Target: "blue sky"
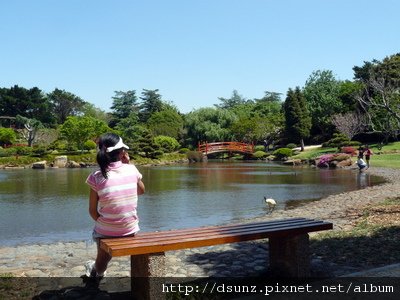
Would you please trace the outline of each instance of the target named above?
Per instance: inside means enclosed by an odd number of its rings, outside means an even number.
[[[207,107],[219,103],[218,97],[229,98],[235,88],[242,96],[250,99],[263,97],[265,91],[286,93],[288,89],[303,85],[314,70],[332,70],[338,80],[353,79],[353,66],[362,66],[364,61],[380,60],[387,56],[400,52],[400,1],[396,0],[213,0],[116,0],[112,1],[100,0],[0,0],[0,87],[10,87],[16,84],[25,88],[38,87],[47,93],[57,88],[66,90],[104,110],[109,110],[115,91],[136,90],[138,95],[145,89],[158,89],[164,100],[172,101],[184,114],[200,107]]]

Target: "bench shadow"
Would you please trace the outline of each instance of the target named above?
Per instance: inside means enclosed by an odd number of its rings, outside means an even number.
[[[400,226],[392,226],[380,228],[370,232],[346,234],[345,232],[336,232],[320,233],[317,238],[311,237],[310,242],[311,272],[311,277],[334,277],[383,266],[400,262]],[[205,252],[189,254],[185,260],[190,265],[195,265],[203,270],[204,276],[214,277],[274,276],[268,269],[269,264],[268,253],[268,240],[255,241],[230,244],[230,249],[224,250],[225,246],[219,247],[207,247]]]
[[[122,280],[125,286],[130,286],[130,278],[108,278],[105,284],[101,283],[98,281],[83,276],[80,278],[40,278],[32,279],[37,286],[51,286],[58,285],[58,288],[52,289],[47,289],[43,290],[32,298],[32,300],[56,300],[60,299],[81,300],[110,300],[119,299],[123,300],[132,298],[130,290],[124,289],[120,290]]]

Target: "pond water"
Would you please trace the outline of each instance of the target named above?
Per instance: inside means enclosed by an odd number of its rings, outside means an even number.
[[[210,161],[205,163],[182,165],[149,167],[139,166],[146,188],[146,194],[139,198],[139,212],[141,231],[147,231],[220,224],[265,214],[267,210],[263,200],[264,196],[274,198],[277,202],[277,209],[287,209],[294,205],[300,205],[305,200],[316,200],[328,195],[362,188],[384,182],[381,178],[353,170],[340,170],[314,169],[307,167],[294,167],[271,163],[247,162],[214,162]],[[22,244],[86,240],[90,239],[93,223],[88,214],[88,201],[89,187],[83,182],[93,169],[53,169],[37,170],[28,169],[24,170],[0,170],[0,246]]]

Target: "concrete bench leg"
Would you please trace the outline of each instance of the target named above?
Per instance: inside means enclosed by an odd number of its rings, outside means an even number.
[[[309,241],[309,234],[303,234],[301,235],[283,237],[269,238],[269,247],[270,269],[272,273],[280,277],[295,277],[302,278],[310,276],[310,264]]]
[[[131,256],[131,289],[134,299],[153,299],[165,299],[165,295],[162,291],[162,283],[166,268],[165,265],[165,253],[157,253],[148,255],[150,254],[137,255]]]

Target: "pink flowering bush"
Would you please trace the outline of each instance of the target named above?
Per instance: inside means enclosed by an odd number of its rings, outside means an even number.
[[[326,154],[321,156],[320,155],[317,166],[321,168],[325,167],[329,167],[329,162],[333,159],[334,155],[335,154]]]
[[[333,160],[334,161],[338,162],[350,159],[350,154],[342,153],[337,153],[335,154],[325,154],[319,157],[317,161],[317,166],[321,168],[326,168],[330,167]],[[331,166],[335,166],[335,164],[334,164]]]

